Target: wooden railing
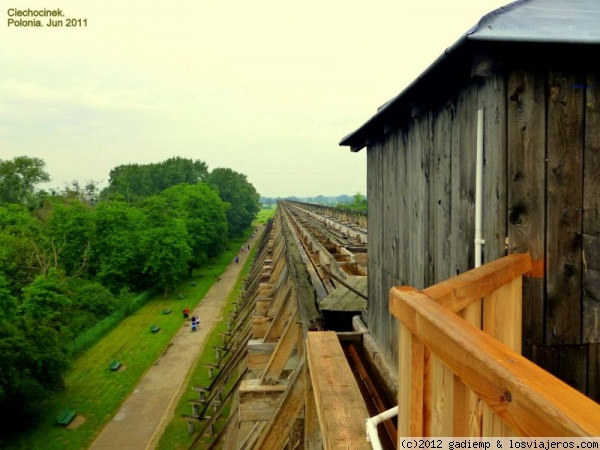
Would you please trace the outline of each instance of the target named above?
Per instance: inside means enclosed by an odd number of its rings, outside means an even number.
[[[400,354],[398,436],[600,436],[600,405],[593,401],[520,355],[522,275],[532,270],[529,255],[510,255],[421,291],[408,287],[393,287],[390,292],[390,310],[400,321]]]

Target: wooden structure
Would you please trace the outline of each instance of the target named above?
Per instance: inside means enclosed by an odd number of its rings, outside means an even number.
[[[369,415],[360,391],[335,332],[322,331],[320,315],[316,305],[317,296],[310,282],[306,264],[298,248],[298,235],[294,235],[288,219],[279,208],[276,217],[258,254],[241,303],[242,312],[249,308],[249,339],[235,346],[245,353],[246,368],[238,367],[243,376],[236,384],[237,391],[228,423],[216,439],[227,449],[253,448],[260,449],[301,448],[313,449],[349,447],[366,450],[370,447],[365,439],[364,422]],[[214,423],[224,404],[224,399],[214,416],[207,419],[201,433]],[[185,420],[203,420],[199,415],[185,416]],[[202,398],[201,402],[205,404],[212,398]],[[216,377],[221,377],[227,366]],[[200,435],[195,440],[195,446],[200,440]],[[241,317],[235,323],[242,323]]]
[[[520,355],[521,339],[520,317],[522,294],[522,275],[532,269],[530,255],[511,255],[421,291],[408,287],[392,288],[390,295],[390,310],[400,321],[400,356],[399,435],[404,436],[589,436],[600,436],[600,405],[588,398]],[[459,317],[460,312],[473,306],[483,311],[481,322],[474,325]]]
[[[571,2],[563,0],[522,0],[487,15],[399,95],[380,108],[374,117],[340,142],[355,151],[367,147],[369,240],[368,245],[369,300],[367,327],[393,364],[398,368],[398,326],[388,309],[387,294],[392,286],[409,285],[422,289],[474,268],[475,239],[476,155],[479,110],[483,112],[482,134],[484,157],[482,191],[483,220],[482,229],[484,264],[511,253],[528,253],[533,260],[532,269],[524,278],[522,345],[525,356],[593,399],[600,400],[600,206],[597,200],[600,186],[600,61],[596,56],[600,48],[600,33],[596,20],[600,15],[597,2],[586,0]]]

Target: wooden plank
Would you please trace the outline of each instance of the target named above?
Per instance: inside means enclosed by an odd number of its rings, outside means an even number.
[[[264,342],[271,343],[276,342],[281,336],[286,325],[297,309],[297,303],[295,300],[295,292],[290,288],[288,291],[286,288],[286,296],[284,301],[280,304],[280,308],[273,312],[275,315],[269,327],[264,336]]]
[[[306,382],[304,369],[305,359],[302,358],[292,377],[290,378],[288,387],[284,393],[282,400],[278,406],[272,417],[265,426],[260,435],[254,447],[257,450],[277,450],[282,449],[292,430],[297,419],[300,417],[304,404],[305,381]]]
[[[315,401],[318,413],[324,449],[342,448],[371,449],[370,445],[365,438],[364,424],[369,415],[363,399],[335,332],[309,332],[306,344],[306,348],[311,380],[315,395]]]
[[[588,344],[588,371],[587,395],[600,404],[600,344]]]
[[[507,233],[506,205],[507,191],[507,135],[506,131],[507,112],[506,75],[497,73],[486,79],[480,87],[478,96],[479,108],[484,109],[484,159],[485,163],[483,169],[483,203],[484,207],[482,233],[485,241],[483,248],[483,265],[506,255],[505,240]]]
[[[429,210],[428,206],[429,190],[429,164],[431,148],[429,114],[417,118],[409,131],[407,147],[408,215],[402,226],[408,231],[408,251],[404,259],[408,265],[407,284],[423,290],[426,286],[426,273],[428,265],[428,216]]]
[[[558,350],[559,346],[533,346],[532,351],[532,359],[537,365],[545,370],[550,373],[554,374],[558,374],[559,360],[559,354]]]
[[[584,85],[585,80],[580,76],[550,70],[548,84],[548,93],[547,192],[547,233],[546,242],[547,266],[546,279],[547,289],[546,312],[546,344],[581,344],[581,290],[582,268],[581,254],[582,250],[582,216],[581,212],[583,200],[581,177],[583,172],[583,90],[572,87]]]
[[[431,173],[430,181],[431,185],[430,191],[431,193],[429,219],[429,244],[432,261],[430,263],[430,273],[426,281],[429,286],[456,275],[450,268],[451,216],[451,199],[452,181],[451,173],[452,163],[451,144],[453,140],[453,124],[455,113],[455,107],[454,103],[448,103],[433,115],[433,140],[432,155],[430,167]]]
[[[457,117],[456,126],[458,134],[458,146],[453,148],[452,171],[453,186],[452,199],[453,207],[452,230],[453,246],[451,246],[452,261],[452,267],[456,274],[462,273],[474,267],[475,189],[475,168],[476,162],[477,124],[477,85],[473,83],[459,93],[457,104]]]
[[[304,397],[304,418],[305,420],[304,435],[305,450],[322,450],[321,436],[318,417],[314,395],[314,392],[308,371],[308,364],[305,363],[303,368],[306,386]]]
[[[522,276],[517,278],[484,297],[483,314],[483,331],[501,342],[513,351],[520,354],[522,343]],[[482,434],[486,436],[503,436],[512,434],[509,428],[499,416],[486,406],[483,410],[482,421]]]
[[[507,122],[508,146],[508,221],[509,253],[529,253],[536,265],[542,269],[524,280],[523,327],[524,343],[528,345],[544,345],[544,246],[545,146],[546,145],[544,79],[542,75],[523,69],[510,71],[508,78],[508,117]]]
[[[251,379],[247,380],[243,380],[239,389],[239,400],[240,404],[239,408],[240,422],[269,421],[273,415],[275,410],[280,402],[288,383],[282,383],[275,385],[263,385],[259,379]]]
[[[521,336],[522,332],[522,277],[517,277],[484,297],[483,331],[495,338],[516,353],[521,353],[522,340]]]
[[[281,377],[281,374],[294,349],[297,345],[302,336],[301,329],[301,325],[297,316],[290,318],[288,323],[260,378],[262,384],[276,384]]]
[[[472,302],[474,298],[482,298],[517,278],[532,270],[531,259],[528,254],[512,254],[478,268],[451,278],[428,288],[422,291],[428,296],[450,311],[455,312],[462,310],[465,306]]]
[[[559,355],[559,368],[557,376],[566,383],[581,392],[585,393],[587,389],[587,377],[588,351],[587,346],[581,345],[564,346],[560,345],[558,349]]]
[[[371,300],[368,306],[367,327],[377,342],[382,342],[384,315],[382,303],[374,300],[382,297],[382,278],[383,244],[382,234],[384,226],[383,217],[383,171],[382,154],[384,150],[382,142],[368,146],[367,157],[367,186],[369,226],[368,255],[369,292],[368,296]]]
[[[583,343],[600,343],[600,204],[598,200],[600,196],[600,180],[598,176],[600,172],[600,88],[600,73],[592,72],[587,75],[585,122],[585,137],[583,187],[583,298],[582,306],[583,328]]]
[[[424,436],[424,418],[423,414],[424,410],[424,348],[418,339],[414,338],[406,327],[400,325],[399,329],[400,339],[399,357],[400,365],[399,363],[400,370],[398,400],[399,409],[398,416],[398,436]]]
[[[409,330],[448,365],[457,376],[512,427],[520,436],[600,436],[600,405],[585,396],[523,357],[513,352],[490,336],[466,322],[417,291],[406,288],[391,291],[390,308],[393,314],[405,324]]]
[[[425,374],[426,378],[425,383],[426,384],[424,405],[426,412],[426,421],[424,429],[424,436],[453,436],[454,402],[454,375],[444,363],[435,355],[428,351],[426,359],[427,364]]]

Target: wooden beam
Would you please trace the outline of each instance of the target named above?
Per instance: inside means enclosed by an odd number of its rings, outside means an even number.
[[[314,390],[316,406],[325,450],[337,448],[371,449],[371,445],[366,441],[365,421],[369,416],[367,409],[353,374],[335,332],[331,331],[324,332],[309,332],[306,344],[306,348],[312,385]]]
[[[281,399],[283,393],[286,389],[288,385],[288,381],[273,385],[262,385],[259,379],[254,379],[250,380],[244,380],[241,384],[239,390],[239,401],[240,421],[266,421],[270,420]]]
[[[433,352],[441,358],[447,366],[496,413],[521,436],[600,436],[600,405],[564,383],[552,375],[438,304],[425,295],[411,288],[392,288],[390,295],[390,310],[405,326]]]
[[[472,302],[484,297],[514,279],[532,270],[531,257],[527,254],[512,254],[475,269],[464,273],[428,288],[422,291],[427,296],[452,312],[457,312],[463,309]]]
[[[290,319],[265,368],[263,373],[260,378],[262,384],[276,384],[278,381],[285,366],[298,342],[302,338],[301,331],[301,325],[296,314],[290,318]]]
[[[279,405],[260,435],[254,447],[255,450],[277,450],[281,449],[288,438],[297,420],[301,415],[304,405],[305,377],[304,365],[306,360],[302,357],[291,379]]]

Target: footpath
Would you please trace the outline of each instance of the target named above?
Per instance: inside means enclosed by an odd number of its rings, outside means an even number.
[[[115,416],[105,427],[89,448],[91,450],[149,450],[155,448],[166,426],[171,419],[175,408],[183,392],[187,375],[194,366],[208,336],[216,324],[223,320],[221,313],[228,295],[233,288],[249,253],[239,252],[239,263],[232,262],[221,276],[213,285],[195,309],[190,312],[190,316],[194,315],[200,318],[200,326],[196,332],[191,332],[190,322],[185,322],[173,339],[167,349],[141,379],[133,392],[125,401]],[[257,233],[251,242],[251,246],[256,245],[265,227],[259,225]]]

